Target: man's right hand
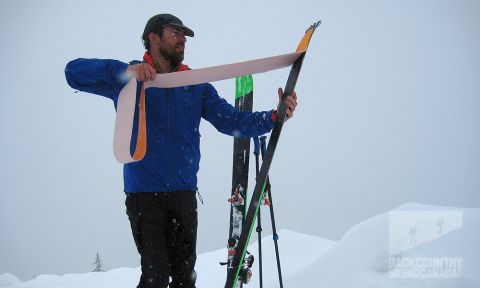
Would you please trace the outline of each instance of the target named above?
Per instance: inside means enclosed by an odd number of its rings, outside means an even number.
[[[133,64],[129,65],[126,71],[126,74],[130,77],[134,77],[139,81],[145,81],[154,80],[156,77],[156,70],[147,63],[140,63],[138,64]]]

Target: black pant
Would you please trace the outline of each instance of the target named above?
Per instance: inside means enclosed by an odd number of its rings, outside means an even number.
[[[141,268],[142,272],[138,288],[166,288],[169,284],[169,275],[172,279],[169,288],[195,288],[196,274],[194,270],[196,260],[197,220],[197,211],[196,193],[192,191],[175,191],[176,192],[142,193],[127,193],[126,202],[127,212],[130,222],[135,243],[141,258]]]

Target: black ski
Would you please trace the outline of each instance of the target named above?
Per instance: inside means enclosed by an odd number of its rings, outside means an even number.
[[[285,87],[280,106],[277,113],[277,119],[271,134],[267,149],[260,171],[251,200],[244,222],[242,226],[242,231],[240,237],[236,246],[234,255],[228,270],[225,288],[236,288],[237,281],[241,272],[246,253],[246,248],[249,242],[254,225],[255,220],[257,216],[261,201],[264,195],[269,171],[277,145],[286,117],[286,97],[292,94],[294,90],[311,37],[314,31],[321,22],[317,22],[307,30],[298,47],[296,52],[303,52],[294,63],[290,71],[288,79]]]
[[[238,241],[240,237],[245,216],[246,205],[248,184],[249,159],[250,151],[250,138],[234,138],[233,164],[233,168],[231,198],[228,200],[231,203],[229,237],[227,246],[228,252],[227,269],[232,268],[232,262]],[[236,90],[235,107],[241,111],[251,112],[253,104],[253,79],[251,75],[236,78]],[[251,275],[250,267],[247,265],[242,273],[244,275],[240,282],[247,283]],[[253,263],[253,255],[250,255],[248,263]]]

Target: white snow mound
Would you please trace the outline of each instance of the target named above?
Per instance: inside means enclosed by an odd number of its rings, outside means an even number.
[[[0,287],[6,287],[12,285],[21,283],[21,281],[15,276],[9,273],[5,273],[0,275]]]
[[[378,215],[352,227],[337,244],[308,267],[295,275],[288,275],[286,287],[310,288],[333,287],[339,288],[380,287],[405,287],[466,288],[480,287],[480,250],[477,245],[480,241],[480,208],[456,208],[431,206],[414,203],[409,203],[383,214]]]

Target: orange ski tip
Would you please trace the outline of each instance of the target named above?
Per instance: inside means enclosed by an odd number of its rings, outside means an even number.
[[[296,50],[296,52],[305,52],[307,49],[312,36],[315,30],[321,23],[321,21],[318,21],[310,26],[308,30],[306,31],[304,36],[302,38]]]
[[[146,123],[145,100],[145,94],[144,85],[142,84],[139,107],[139,114],[138,129],[137,140],[134,154],[132,157],[136,162],[143,159],[146,153],[147,147],[146,149],[147,143]]]

